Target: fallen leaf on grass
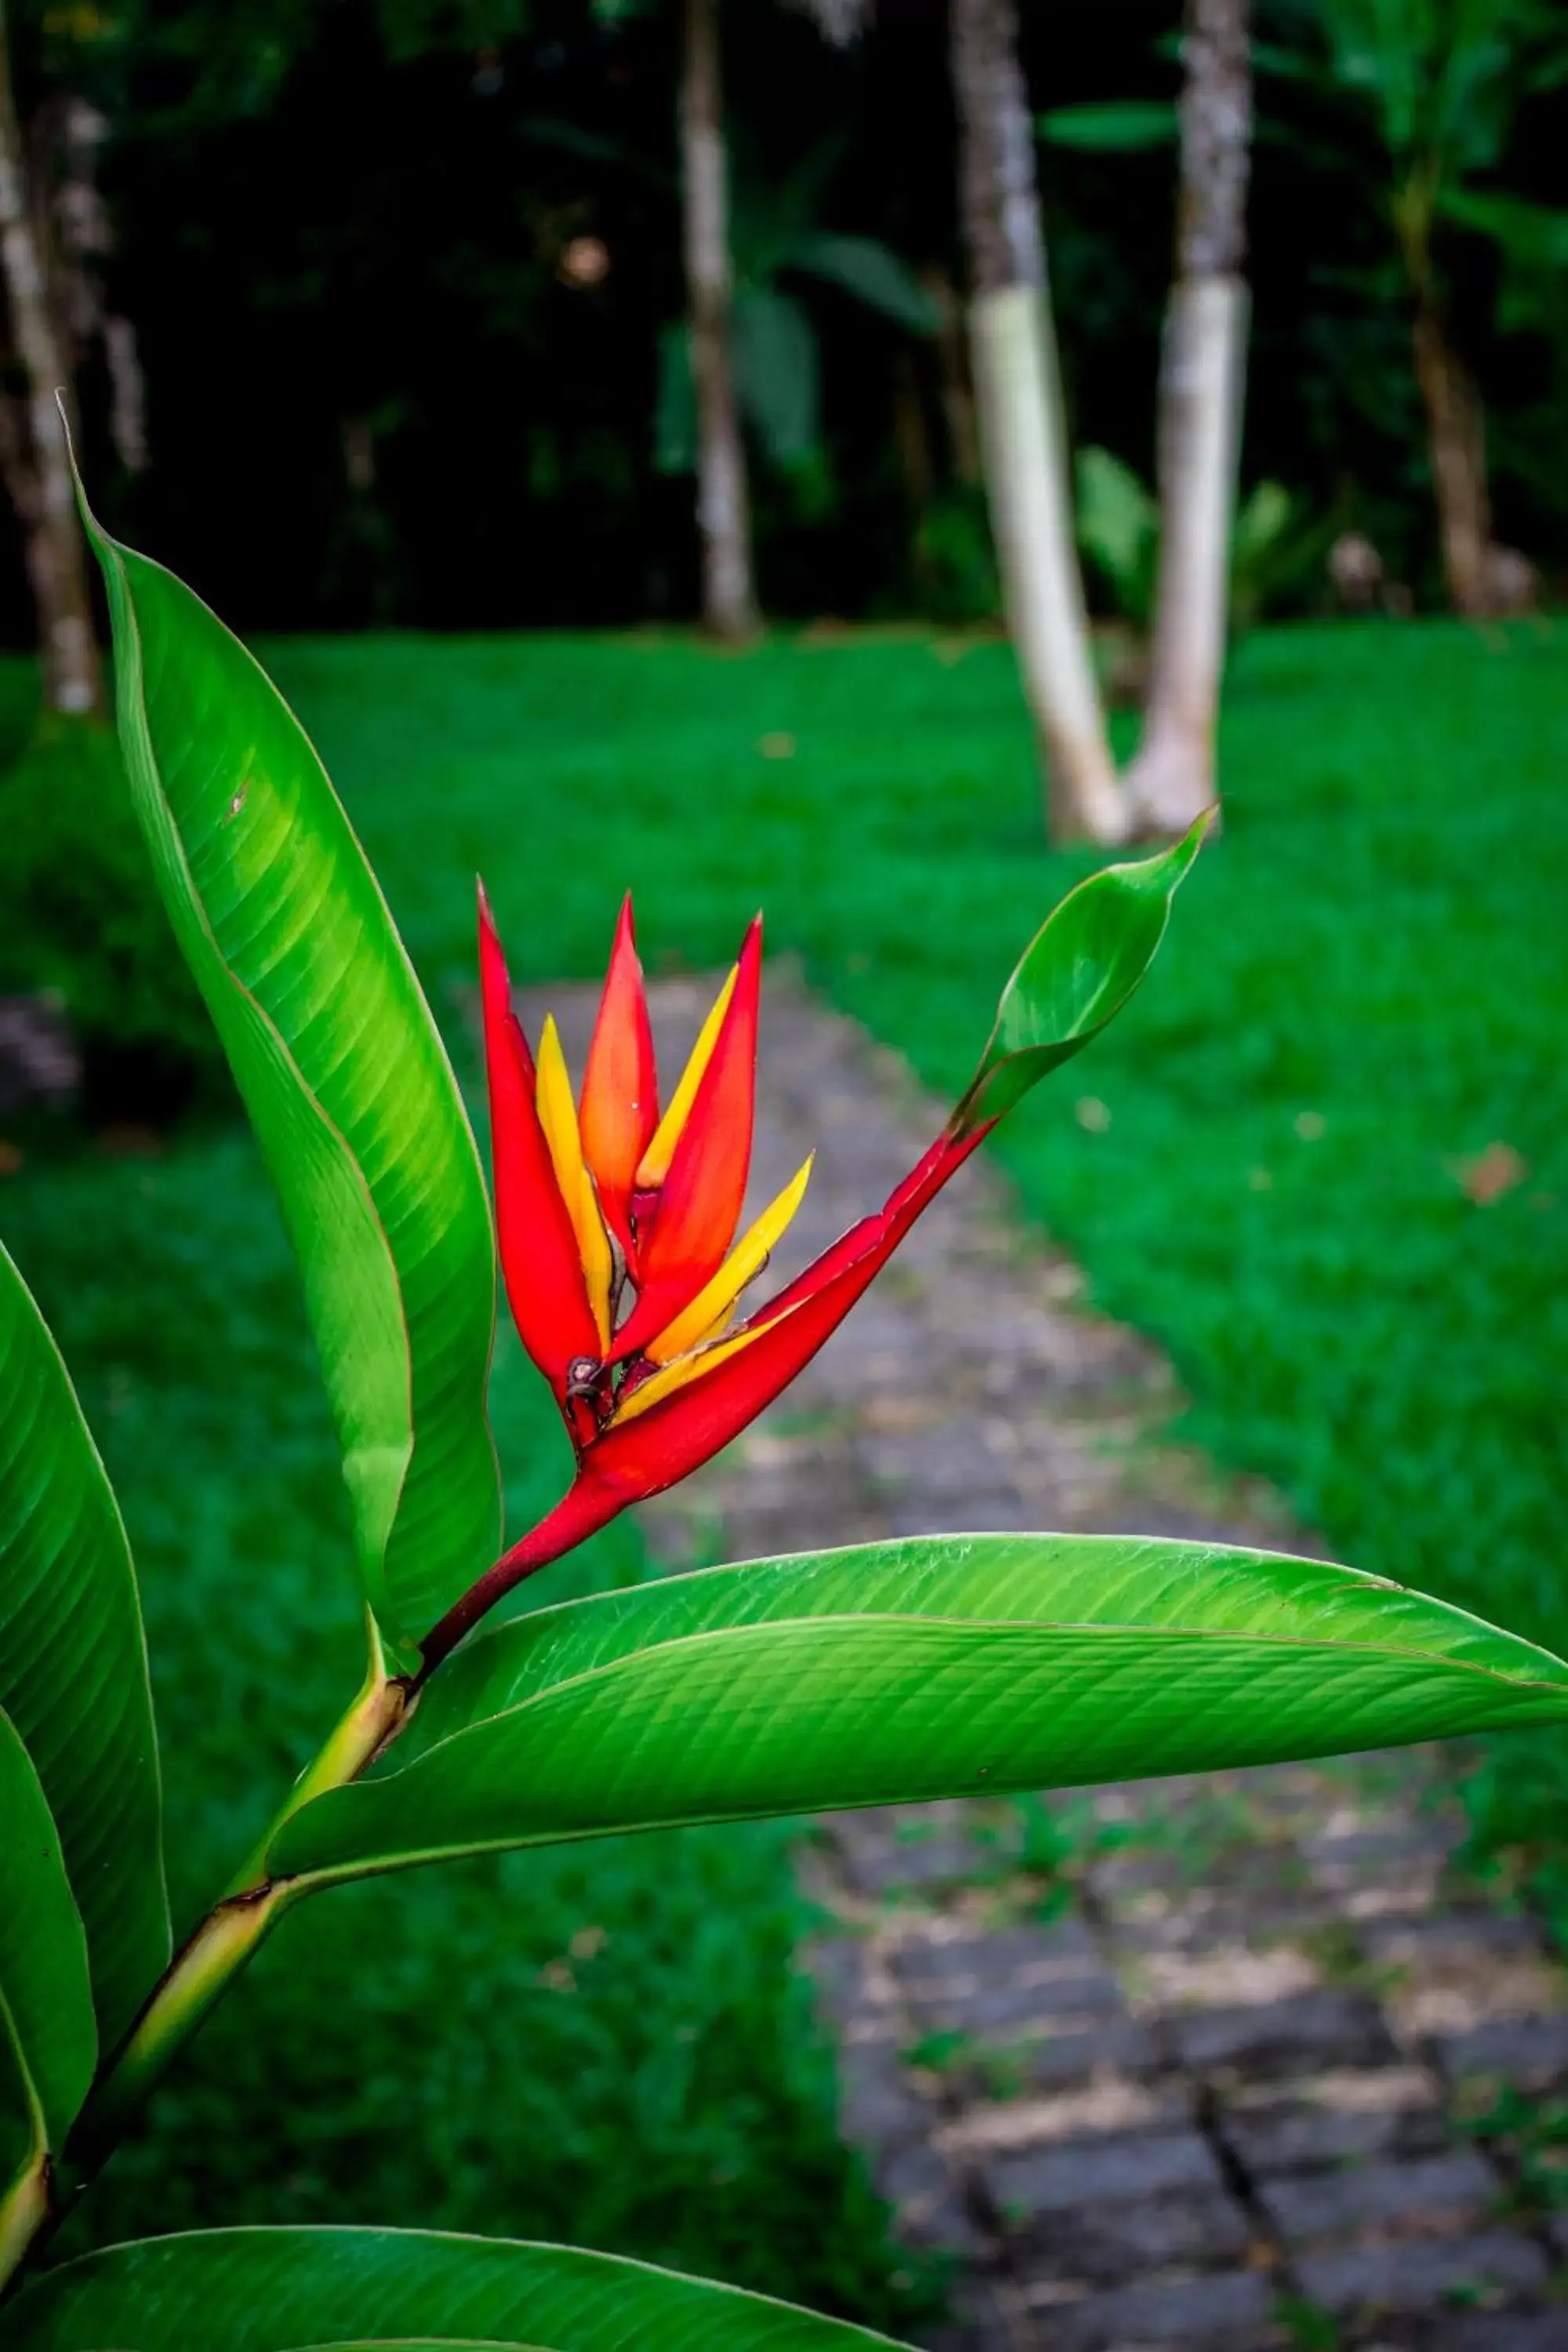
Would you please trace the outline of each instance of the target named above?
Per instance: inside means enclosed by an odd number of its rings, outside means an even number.
[[[1479,1205],[1489,1205],[1523,1181],[1530,1172],[1524,1158],[1509,1144],[1494,1141],[1479,1153],[1450,1163],[1450,1172],[1468,1198]]]

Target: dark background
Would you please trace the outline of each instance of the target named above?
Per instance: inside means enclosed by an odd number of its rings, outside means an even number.
[[[82,387],[89,475],[111,524],[187,575],[240,628],[597,626],[690,615],[697,597],[691,479],[656,468],[657,336],[682,305],[674,134],[678,12],[661,4],[607,17],[567,0],[447,8],[395,0],[156,8],[119,16],[91,40],[69,14],[68,71],[110,121],[100,175],[117,236],[105,268],[110,305],[133,321],[148,386],[149,467],[132,481],[115,465],[90,365]],[[1251,241],[1255,313],[1242,483],[1278,478],[1328,524],[1366,530],[1424,604],[1442,602],[1405,297],[1384,207],[1384,165],[1363,108],[1268,69],[1272,12],[1261,7]],[[911,264],[961,285],[945,15],[938,0],[888,0],[863,40],[843,51],[775,0],[736,0],[724,19],[737,243],[797,173],[817,179],[814,226],[881,239]],[[772,614],[877,618],[933,606],[921,533],[973,500],[953,488],[934,347],[804,277],[790,283],[818,321],[824,357],[824,443],[805,467],[753,467],[761,593]],[[1150,478],[1158,321],[1170,268],[1174,149],[1100,155],[1041,149],[1057,311],[1079,438],[1105,445]],[[1568,478],[1554,425],[1568,370],[1563,303],[1500,332],[1497,247],[1450,226],[1442,247],[1456,331],[1487,399],[1497,534],[1558,579],[1568,530]],[[1172,10],[1151,0],[1025,11],[1027,71],[1036,106],[1175,94]],[[1506,157],[1509,193],[1558,205],[1567,196],[1568,94],[1559,88],[1522,101]],[[66,68],[61,15],[15,27],[24,112]],[[0,551],[0,637],[24,646],[32,628],[14,524]],[[570,283],[562,256],[579,236],[603,240],[610,268],[596,286]],[[1321,568],[1287,595],[1285,609],[1321,601]],[[355,439],[374,478],[350,478]],[[985,588],[943,591],[983,608]]]

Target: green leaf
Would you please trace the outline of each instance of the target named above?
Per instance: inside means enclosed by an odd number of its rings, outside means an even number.
[[[941,308],[912,267],[885,244],[871,238],[825,233],[807,236],[787,250],[784,266],[833,285],[895,324],[921,336],[933,334],[941,325]]]
[[[1089,152],[1142,152],[1175,143],[1178,131],[1177,110],[1173,103],[1127,101],[1081,104],[1051,110],[1037,117],[1037,128],[1042,139],[1052,145]]]
[[[557,2352],[848,2352],[889,2340],[779,2303],[618,2258],[574,2249],[434,2233],[347,2228],[235,2229],[162,2237],[87,2256],[41,2280],[0,2319],[2,2352],[283,2352],[310,2344],[476,2341]]]
[[[1056,907],[1026,950],[1004,990],[994,1028],[973,1080],[953,1117],[966,1128],[1004,1115],[1039,1080],[1086,1045],[1125,1004],[1146,973],[1164,935],[1173,895],[1195,858],[1211,819],[1205,813],[1181,842],[1148,859],[1108,866],[1078,886]]]
[[[498,1555],[500,1535],[500,1484],[484,1405],[494,1314],[494,1244],[479,1157],[444,1048],[381,893],[312,746],[260,667],[208,609],[170,572],[110,540],[86,518],[108,587],[115,645],[120,730],[135,803],[174,927],[217,1028],[274,1179],[298,1258],[344,1459],[363,1588],[382,1629],[411,1664],[419,1636]]]
[[[492,1630],[455,1658],[427,1690],[414,1733],[431,1743],[401,1768],[318,1798],[281,1828],[268,1856],[273,1871],[333,1880],[453,1854],[641,1828],[1208,1769],[1568,1718],[1568,1667],[1543,1652],[1442,1603],[1344,1568],[1247,1550],[1144,1538],[952,1535],[720,1569],[546,1610]]]
[[[0,2038],[6,2063],[0,2063],[0,2191],[43,2156],[58,2154],[90,2086],[96,2064],[98,2042],[84,1930],[68,1883],[59,1838],[37,1772],[11,1720],[0,1711]]]
[[[1498,324],[1503,332],[1552,333],[1554,322],[1568,315],[1568,209],[1552,207],[1510,194],[1447,189],[1439,193],[1438,209],[1457,223],[1494,241],[1500,250],[1501,279],[1498,305]]]
[[[801,303],[769,286],[742,286],[734,299],[732,323],[736,384],[742,409],[772,461],[784,467],[797,464],[814,449],[819,435],[819,367],[816,329]]]
[[[1078,541],[1100,570],[1116,599],[1121,613],[1141,626],[1147,623],[1152,602],[1160,524],[1159,506],[1132,468],[1105,449],[1091,446],[1079,451],[1075,468],[1075,519]]]
[[[31,1759],[59,1839],[75,1902],[84,1922],[100,2040],[107,2049],[119,2039],[168,1961],[170,1931],[162,1859],[159,1769],[140,1604],[127,1538],[110,1484],[58,1351],[14,1262],[0,1245],[0,1702]]]
[[[1568,208],[1553,207],[1509,194],[1455,190],[1445,190],[1438,198],[1438,208],[1448,217],[1500,243],[1510,258],[1546,270],[1568,270]]]

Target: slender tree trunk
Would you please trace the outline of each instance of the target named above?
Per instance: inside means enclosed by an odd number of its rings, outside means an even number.
[[[84,545],[78,519],[56,394],[70,399],[71,370],[50,302],[46,226],[29,198],[25,158],[10,75],[4,12],[0,7],[0,268],[8,304],[13,343],[26,384],[26,438],[6,471],[24,530],[27,571],[37,609],[47,709],[60,713],[88,714],[101,708],[102,679],[94,631]]]
[[[1008,619],[1047,778],[1047,821],[1053,838],[1116,841],[1126,828],[1091,656],[1087,615],[1073,537],[1063,401],[1049,304],[1034,158],[1034,129],[1019,57],[1016,0],[951,0],[952,58],[960,132],[961,205],[971,277],[970,331],[983,461]]]
[[[1181,833],[1216,798],[1215,736],[1226,635],[1230,549],[1242,414],[1248,295],[1243,273],[1252,107],[1247,0],[1187,0],[1180,121],[1180,178],[1175,274],[1164,326],[1159,394],[1158,462],[1162,528],[1144,737],[1127,780],[1136,824],[1157,834]]]
[[[703,614],[707,627],[720,638],[738,641],[754,633],[758,619],[752,577],[748,488],[731,350],[731,274],[727,211],[727,169],[720,71],[718,0],[685,0],[684,58],[680,106],[685,245],[690,345],[698,421],[698,523],[701,548]]]
[[[1473,379],[1449,340],[1440,309],[1430,291],[1418,287],[1414,324],[1414,346],[1416,374],[1427,418],[1430,459],[1447,583],[1456,613],[1481,616],[1492,608],[1489,577],[1491,534],[1482,406]]]

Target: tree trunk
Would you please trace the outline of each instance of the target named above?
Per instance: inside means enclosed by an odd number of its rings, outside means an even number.
[[[1415,364],[1427,420],[1431,468],[1440,530],[1446,578],[1455,612],[1467,616],[1483,615],[1492,608],[1489,576],[1491,534],[1482,407],[1473,380],[1448,339],[1441,312],[1430,292],[1418,288],[1414,325]]]
[[[961,206],[971,278],[970,332],[984,468],[1009,624],[1045,770],[1048,825],[1055,839],[1120,840],[1127,829],[1090,653],[1087,614],[1074,543],[1062,395],[1049,305],[1034,158],[1034,131],[1018,51],[1016,0],[951,0],[952,54],[960,135]]]
[[[710,632],[725,640],[742,640],[755,632],[758,619],[752,580],[748,489],[731,351],[731,275],[727,217],[727,176],[719,57],[718,0],[685,0],[685,37],[680,108],[685,248],[691,357],[697,411],[698,473],[697,515],[701,551],[703,618]]]
[[[1182,96],[1176,269],[1164,326],[1159,394],[1160,548],[1143,742],[1127,777],[1137,825],[1158,834],[1181,834],[1216,797],[1215,736],[1226,634],[1231,536],[1240,436],[1248,298],[1243,269],[1252,105],[1247,0],[1187,0]]]
[[[79,716],[101,709],[102,678],[94,630],[86,559],[56,399],[57,392],[70,403],[71,369],[50,303],[46,226],[31,202],[0,7],[0,268],[8,303],[13,343],[26,383],[26,437],[7,472],[24,530],[26,566],[37,615],[46,709]]]

